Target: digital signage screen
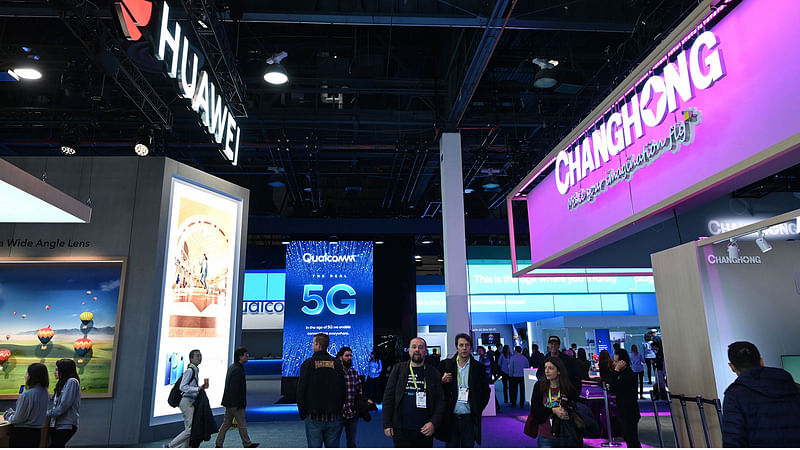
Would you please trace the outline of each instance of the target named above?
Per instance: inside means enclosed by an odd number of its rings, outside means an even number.
[[[199,349],[203,356],[199,378],[209,378],[209,387],[206,392],[212,408],[220,408],[226,373],[232,351],[238,274],[238,263],[242,201],[173,176],[171,187],[166,259],[155,379],[154,398],[152,414],[154,419],[180,413],[177,409],[169,406],[167,400],[171,386],[176,382],[188,365],[190,350]],[[165,420],[151,420],[151,425]]]
[[[329,352],[334,355],[343,345],[353,349],[353,367],[361,374],[366,374],[370,353],[373,349],[373,243],[369,241],[294,241],[287,245],[282,377],[297,377],[303,361],[312,355],[312,339],[316,333],[327,333],[330,338]]]
[[[81,381],[82,397],[112,397],[119,319],[121,308],[125,266],[125,260],[67,260],[55,259],[0,259],[0,351],[0,398],[17,398],[28,366],[32,363],[44,363],[52,374],[57,360],[64,358],[73,359],[76,363]]]

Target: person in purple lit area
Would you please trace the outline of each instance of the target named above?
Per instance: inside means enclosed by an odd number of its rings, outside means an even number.
[[[640,417],[640,412],[637,397],[637,377],[631,369],[631,360],[627,350],[621,348],[615,351],[611,374],[609,378],[609,391],[616,395],[615,404],[624,439],[628,448],[642,448],[638,435],[638,424]]]
[[[559,448],[564,446],[560,438],[561,422],[570,419],[569,410],[573,409],[578,398],[578,394],[570,381],[563,361],[557,357],[547,357],[544,364],[544,377],[540,377],[534,386],[530,404],[530,414],[536,427],[537,448]]]

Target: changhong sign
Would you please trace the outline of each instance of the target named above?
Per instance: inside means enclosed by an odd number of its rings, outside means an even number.
[[[216,142],[222,146],[221,151],[226,159],[237,165],[241,131],[236,119],[227,106],[222,92],[212,80],[207,71],[199,68],[200,57],[193,50],[188,39],[182,32],[180,24],[174,20],[170,21],[170,7],[165,1],[162,6],[161,22],[158,32],[156,57],[167,64],[167,74],[178,81],[179,93],[182,97],[191,101],[191,107],[199,116],[201,121]]]
[[[800,45],[800,10],[794,0],[744,0],[737,2],[705,0],[577,128],[552,150],[507,197],[514,272],[517,277],[538,268],[551,268],[620,239],[664,218],[674,207],[718,197],[800,162],[800,84],[795,81],[800,68]],[[525,202],[528,216],[532,265],[517,270],[512,202]]]

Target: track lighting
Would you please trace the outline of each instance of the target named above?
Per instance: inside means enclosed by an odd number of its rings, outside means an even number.
[[[739,249],[737,241],[734,239],[730,239],[730,242],[727,248],[728,252],[728,256],[732,259],[738,258],[739,256]]]
[[[755,242],[756,242],[762,253],[765,253],[771,250],[772,250],[772,245],[768,242],[766,240],[763,235],[763,230],[762,230],[758,232],[758,237]]]

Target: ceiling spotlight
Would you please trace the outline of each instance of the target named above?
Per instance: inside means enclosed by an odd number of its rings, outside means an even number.
[[[431,244],[434,242],[430,239],[425,239],[420,242],[425,245]]]
[[[153,146],[153,131],[150,127],[145,125],[141,127],[137,135],[134,147],[135,154],[141,157],[145,157],[148,156]]]
[[[280,243],[283,245],[289,245],[290,243],[290,241],[287,241],[285,240]]]
[[[540,70],[536,73],[533,84],[535,88],[548,89],[553,87],[558,83],[557,76],[557,72],[553,69],[557,65],[558,61],[552,60],[548,61],[540,58],[535,58],[531,61],[540,67]],[[553,62],[557,63],[553,64]]]
[[[264,76],[265,81],[274,85],[281,85],[287,83],[289,78],[286,69],[280,64],[281,60],[289,55],[285,52],[281,52],[273,55],[265,61],[268,65],[267,70]]]
[[[756,242],[762,253],[765,253],[771,250],[772,250],[772,245],[768,242],[766,240],[763,235],[763,230],[762,230],[758,232],[758,237],[755,242]]]
[[[423,258],[419,255],[415,255],[414,258],[416,260],[420,260]]]
[[[332,236],[330,236],[328,240],[330,245],[338,245],[339,241],[339,237],[334,235]]]
[[[18,80],[22,79],[31,80],[37,80],[42,78],[42,73],[36,68],[32,66],[21,66],[7,71],[13,77]]]
[[[482,185],[483,189],[488,191],[498,189],[500,188],[500,184],[499,181],[496,176],[492,175],[487,178]]]
[[[60,147],[62,154],[66,156],[72,156],[76,154],[79,147],[80,142],[80,138],[78,134],[77,130],[65,127],[64,131],[61,138]]]
[[[275,174],[271,176],[270,177],[267,185],[273,188],[281,188],[286,187],[286,183],[283,181],[283,177],[279,174]]]
[[[738,258],[739,256],[739,249],[737,241],[734,239],[730,239],[730,242],[727,248],[728,254],[728,256],[732,259]]]
[[[465,194],[470,194],[474,192],[474,189],[472,188],[465,188],[464,191]]]
[[[554,67],[556,67],[559,63],[559,61],[557,60],[552,59],[547,62]]]

